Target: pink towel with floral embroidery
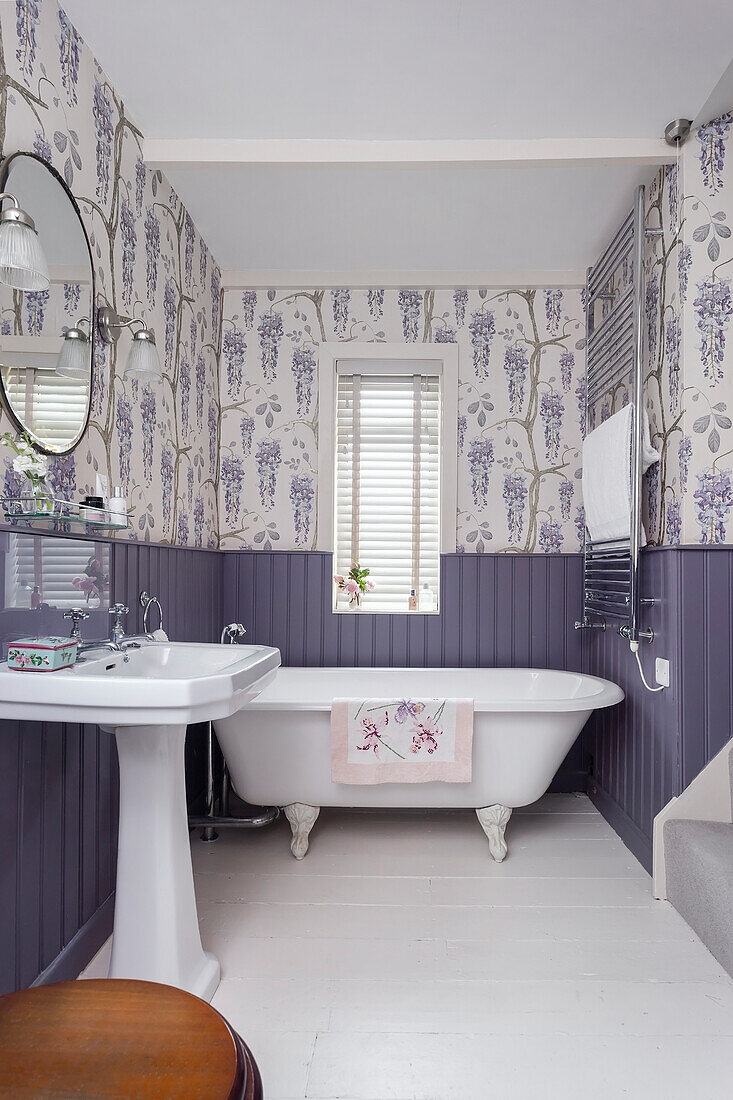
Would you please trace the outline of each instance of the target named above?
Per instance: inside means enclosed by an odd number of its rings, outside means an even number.
[[[334,699],[331,708],[331,776],[333,782],[352,784],[446,782],[465,783],[472,779],[473,700],[424,698],[420,699]]]

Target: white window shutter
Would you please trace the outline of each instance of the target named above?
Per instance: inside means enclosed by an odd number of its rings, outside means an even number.
[[[440,530],[441,378],[438,374],[362,371],[354,365],[354,373],[337,373],[335,528],[335,572],[347,574],[353,560],[369,570],[376,586],[361,605],[367,610],[388,612],[407,611],[410,591],[427,583],[438,598],[440,558]]]
[[[38,587],[41,601],[53,607],[65,609],[77,606],[85,606],[85,594],[74,587],[73,582],[76,577],[82,576],[90,558],[95,552],[95,544],[79,542],[72,539],[48,538],[12,533],[8,552],[6,556],[6,605],[12,607],[30,607],[33,588]],[[99,553],[106,560],[107,548],[100,548]]]

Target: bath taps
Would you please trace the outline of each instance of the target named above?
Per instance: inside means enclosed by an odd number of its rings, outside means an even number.
[[[124,627],[122,621],[123,617],[129,613],[129,608],[121,603],[117,603],[109,608],[108,613],[112,620],[111,640],[119,645],[125,637]]]
[[[220,639],[221,644],[226,643],[235,644],[237,639],[246,634],[246,630],[241,623],[231,623],[223,628]]]

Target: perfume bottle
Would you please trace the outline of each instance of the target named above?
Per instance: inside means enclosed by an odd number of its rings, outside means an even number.
[[[408,601],[408,610],[413,611],[418,610],[418,602],[416,592],[414,588],[410,590],[410,595]]]
[[[422,612],[431,612],[435,611],[435,596],[434,592],[427,582],[421,586],[419,601],[419,610]]]

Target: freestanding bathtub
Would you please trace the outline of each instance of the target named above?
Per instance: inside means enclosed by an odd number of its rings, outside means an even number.
[[[252,804],[283,806],[292,830],[291,851],[299,860],[307,853],[309,834],[321,807],[474,808],[488,839],[491,855],[499,862],[506,856],[505,829],[513,808],[532,803],[546,791],[562,761],[593,710],[619,703],[625,693],[613,682],[573,672],[511,668],[470,669],[318,668],[280,668],[272,683],[239,713],[215,722],[215,730],[239,796]],[[331,781],[330,716],[332,698],[378,698],[456,697],[474,699],[473,775],[470,783],[381,784],[370,786],[338,784]]]

